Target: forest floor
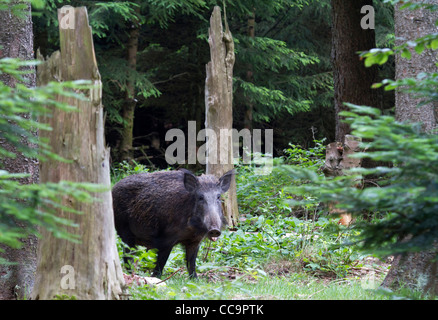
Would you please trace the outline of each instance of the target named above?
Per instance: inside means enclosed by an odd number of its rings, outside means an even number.
[[[165,285],[158,286],[136,285],[131,286],[129,291],[130,299],[139,300],[179,300],[194,299],[259,300],[379,300],[392,298],[387,291],[378,288],[389,269],[391,260],[381,261],[370,256],[362,266],[356,268],[352,267],[347,277],[343,278],[330,277],[326,275],[310,274],[303,272],[296,272],[294,264],[289,261],[276,261],[266,265],[264,269],[267,274],[262,276],[242,271],[236,268],[223,268],[219,270],[212,269],[198,274],[199,278],[191,281],[187,276],[183,267],[173,273],[163,276]]]

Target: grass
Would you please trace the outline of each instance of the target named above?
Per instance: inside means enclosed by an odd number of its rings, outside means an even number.
[[[137,300],[220,299],[319,300],[361,300],[388,299],[377,290],[369,290],[372,285],[382,281],[388,266],[374,258],[356,252],[355,247],[342,245],[343,240],[356,231],[337,225],[336,220],[321,217],[317,220],[280,216],[256,216],[246,215],[237,231],[226,230],[216,242],[203,241],[198,255],[197,264],[198,280],[190,280],[187,275],[184,250],[181,246],[176,246],[172,251],[165,267],[162,279],[169,277],[164,288],[157,288],[133,286],[130,290],[131,298]],[[135,273],[141,276],[149,276],[155,261],[156,253],[140,246],[134,256],[137,268]],[[122,243],[118,240],[119,254],[122,255]]]
[[[132,286],[128,292],[133,300],[190,300],[221,299],[306,300],[375,300],[388,299],[389,297],[376,289],[388,270],[386,265],[371,257],[355,256],[349,251],[342,249],[339,252],[327,245],[328,237],[319,228],[320,236],[307,240],[302,236],[309,234],[306,227],[305,233],[298,233],[292,236],[298,239],[305,239],[305,243],[299,242],[295,248],[291,248],[295,242],[286,238],[283,243],[280,237],[275,237],[270,229],[271,237],[261,231],[262,235],[255,233],[224,232],[220,241],[214,243],[204,242],[197,259],[199,279],[189,280],[185,266],[183,248],[179,246],[174,248],[166,265],[162,279],[168,278],[164,287]],[[134,259],[138,261],[136,274],[148,276],[156,253],[140,247]],[[285,247],[289,248],[286,255],[282,251]],[[307,222],[313,226],[315,222]]]
[[[277,277],[261,277],[255,280],[250,280],[242,278],[233,280],[225,279],[213,283],[207,278],[201,278],[197,280],[189,280],[187,276],[184,274],[175,276],[168,280],[165,287],[133,287],[130,292],[132,299],[145,300],[150,300],[210,299],[239,300],[243,299],[248,300],[254,299],[269,300],[375,300],[388,299],[388,297],[382,294],[380,290],[370,289],[361,279],[340,279],[333,281],[324,281],[318,278],[302,274],[293,274],[289,276]]]

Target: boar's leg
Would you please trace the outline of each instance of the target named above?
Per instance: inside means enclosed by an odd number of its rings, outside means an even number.
[[[185,244],[186,252],[186,259],[188,271],[190,278],[197,278],[196,269],[196,260],[199,248],[199,243],[188,243],[190,244]]]
[[[121,228],[121,230],[118,230],[119,235],[121,239],[127,246],[123,246],[123,260],[126,267],[127,271],[132,271],[133,259],[130,255],[132,247],[133,249],[136,243],[136,239],[135,237],[129,229],[130,228]]]
[[[167,247],[162,247],[158,248],[158,251],[156,265],[153,272],[153,276],[159,278],[161,277],[164,267],[167,261],[173,246],[165,246]]]

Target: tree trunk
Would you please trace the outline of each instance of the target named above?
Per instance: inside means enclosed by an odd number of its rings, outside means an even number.
[[[220,8],[215,6],[210,20],[209,37],[211,60],[206,66],[206,76],[205,97],[206,115],[205,126],[207,130],[212,130],[217,138],[217,141],[207,137],[206,173],[219,177],[234,167],[233,161],[232,144],[231,135],[222,133],[231,133],[233,117],[232,102],[232,95],[233,67],[235,59],[234,52],[234,42],[225,17],[225,32],[223,32]],[[235,178],[233,178],[230,188],[224,200],[224,213],[230,227],[236,226],[238,217],[238,211]]]
[[[335,140],[343,143],[345,135],[350,133],[351,129],[348,124],[342,122],[338,113],[348,108],[342,104],[345,102],[361,105],[365,105],[378,107],[378,102],[376,90],[371,89],[371,85],[377,81],[378,73],[377,67],[366,68],[356,52],[361,51],[369,50],[376,47],[375,38],[375,33],[373,29],[362,29],[361,25],[361,21],[364,16],[361,12],[361,8],[366,5],[373,5],[373,0],[332,0],[332,18],[333,22],[332,33],[332,61],[334,76],[334,87],[336,122],[336,129]]]
[[[136,71],[138,46],[139,26],[136,22],[132,22],[133,25],[129,31],[129,36],[127,46],[127,59],[129,70],[131,73],[128,78],[127,83],[127,87],[125,95],[125,101],[122,112],[122,117],[124,121],[124,125],[122,130],[122,134],[120,147],[121,153],[121,160],[125,160],[129,161],[133,159],[133,138],[134,116],[137,99],[135,97],[135,81],[133,75]],[[139,13],[139,7],[135,10]]]
[[[124,282],[115,241],[115,234],[110,186],[109,149],[105,147],[101,81],[94,53],[94,48],[86,8],[74,8],[74,25],[73,29],[63,28],[62,22],[66,15],[62,13],[62,9],[57,10],[60,23],[60,50],[55,53],[37,69],[38,84],[43,85],[51,80],[66,81],[83,79],[92,81],[95,87],[89,91],[87,101],[62,96],[57,100],[77,107],[78,112],[66,112],[54,107],[50,116],[39,119],[54,129],[49,133],[44,132],[53,152],[71,161],[71,163],[62,163],[49,160],[40,164],[40,182],[59,182],[60,180],[95,183],[109,187],[107,191],[93,194],[97,199],[91,203],[80,202],[67,197],[63,200],[63,204],[83,213],[79,214],[67,212],[59,208],[57,213],[59,217],[73,221],[79,228],[69,227],[69,232],[80,235],[80,244],[55,237],[50,233],[42,229],[38,252],[38,263],[32,299],[52,299],[58,297],[69,297],[79,299],[119,299]]]
[[[0,255],[11,262],[17,263],[14,265],[0,265],[0,300],[17,298],[22,299],[29,296],[33,286],[34,274],[36,267],[36,259],[37,237],[32,235],[26,239],[22,239],[23,245],[22,249],[15,249],[5,246],[0,246],[5,251]],[[0,10],[0,58],[18,58],[22,60],[30,60],[34,59],[33,52],[33,35],[31,15],[31,8],[29,2],[22,2],[27,5],[26,14],[26,18],[21,19],[12,14],[10,9],[6,10]],[[9,158],[1,159],[1,169],[5,170],[11,173],[27,173],[31,175],[27,178],[20,179],[20,182],[24,184],[38,183],[38,161],[34,159],[30,159],[21,154],[12,146],[0,140],[1,147],[17,155],[15,159]],[[10,87],[15,87],[16,83],[16,79],[6,74],[1,74],[0,79],[6,85]],[[32,67],[32,72],[22,76],[29,81],[25,84],[29,87],[35,87],[35,73]],[[10,7],[20,2],[20,0],[9,4]],[[30,115],[26,114],[22,117],[30,117]]]
[[[253,109],[254,107],[251,98],[247,97],[246,102],[244,117],[244,127],[250,130],[252,130],[253,113]],[[247,34],[250,38],[254,39],[255,37],[255,8],[253,8],[253,10],[252,14],[248,17],[247,26]],[[248,65],[248,68],[246,76],[246,81],[249,82],[253,82],[253,69],[252,65]]]
[[[395,257],[390,269],[381,286],[395,290],[402,288],[409,288],[413,290],[417,290],[426,294],[427,293],[434,295],[438,295],[438,261],[431,262],[436,257],[438,245],[435,250],[426,252],[406,253],[408,254],[399,255]]]
[[[400,5],[397,5],[394,12],[395,18],[395,29],[396,45],[430,34],[438,32],[438,28],[435,26],[435,22],[438,18],[438,12],[422,9],[413,11],[409,10],[400,10]],[[438,103],[431,103],[418,108],[417,106],[421,99],[414,99],[407,93],[397,90],[395,95],[396,107],[396,119],[400,121],[422,122],[424,131],[430,132],[437,127],[438,115]],[[396,80],[411,77],[415,78],[419,73],[424,72],[429,73],[438,71],[437,64],[436,51],[427,49],[420,55],[416,54],[412,48],[412,58],[408,60],[396,54]],[[431,3],[436,3],[436,1],[428,1]]]
[[[438,245],[435,245],[435,249],[429,252],[408,253],[395,257],[394,262],[382,285],[391,289],[396,290],[403,286],[426,293],[438,295],[438,263],[430,261],[436,256],[438,249]],[[438,11],[420,10],[411,11],[409,10],[400,10],[400,4],[395,7],[395,33],[396,39],[400,38],[403,40],[396,40],[396,45],[400,45],[403,42],[412,40],[438,31],[435,22],[438,18]],[[424,131],[429,132],[437,128],[438,116],[438,109],[436,103],[431,103],[418,108],[419,99],[413,99],[409,94],[396,90],[396,119],[400,121],[422,122]],[[398,55],[396,57],[396,80],[408,77],[414,77],[421,72],[437,72],[436,62],[437,64],[436,52],[426,49],[420,56],[413,51],[411,60],[405,59]],[[435,3],[435,1],[425,1],[431,3]]]

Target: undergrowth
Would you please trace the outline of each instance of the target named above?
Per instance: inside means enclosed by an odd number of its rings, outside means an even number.
[[[356,234],[356,230],[339,225],[336,218],[325,216],[321,209],[311,205],[304,207],[296,208],[291,205],[294,195],[285,191],[289,185],[303,182],[293,180],[283,172],[281,166],[275,166],[269,175],[255,175],[253,166],[239,166],[237,170],[237,192],[239,208],[239,224],[237,228],[225,230],[217,242],[203,241],[198,256],[198,271],[201,273],[222,268],[255,275],[265,275],[264,266],[276,260],[291,261],[293,268],[292,272],[306,272],[324,277],[343,278],[347,276],[351,268],[359,268],[364,255],[356,252],[354,246],[344,245],[349,237]],[[297,163],[306,167],[319,167],[323,164],[324,148],[321,141],[315,141],[316,148],[305,150],[295,145],[285,151],[286,157],[275,161],[284,164]],[[148,171],[145,166],[135,163],[131,165],[123,163],[113,169],[113,182],[117,181],[128,175]],[[148,271],[154,264],[155,252],[140,248],[135,257],[138,269]],[[176,247],[172,252],[166,265],[167,272],[172,272],[186,265],[182,248]]]
[[[252,166],[238,166],[237,171],[237,192],[239,207],[239,224],[237,228],[225,230],[216,242],[204,241],[201,245],[197,260],[198,281],[188,280],[185,264],[185,254],[182,247],[176,246],[170,255],[164,270],[163,278],[168,278],[166,289],[154,288],[141,289],[137,287],[132,290],[132,298],[137,299],[216,299],[241,297],[248,298],[256,298],[260,296],[276,299],[323,298],[322,293],[317,293],[316,287],[333,291],[343,284],[349,283],[349,287],[357,289],[356,298],[368,298],[372,297],[363,292],[358,271],[369,268],[366,255],[362,254],[352,245],[345,245],[351,236],[356,235],[358,231],[338,224],[338,218],[326,215],[322,209],[314,205],[295,207],[292,203],[296,197],[287,190],[288,186],[304,182],[293,180],[282,171],[282,165],[296,164],[317,169],[323,164],[324,148],[321,141],[315,141],[315,148],[306,151],[293,144],[285,152],[285,157],[273,161],[277,164],[269,175],[256,175]],[[156,252],[139,246],[137,251],[133,252],[135,274],[149,276],[155,264]],[[122,163],[112,169],[113,184],[127,175],[148,171],[144,165]],[[306,290],[291,290],[292,284],[302,281]],[[262,288],[271,282],[275,288],[269,294]],[[121,257],[124,244],[118,239],[118,249]],[[332,289],[327,283],[334,282]]]

